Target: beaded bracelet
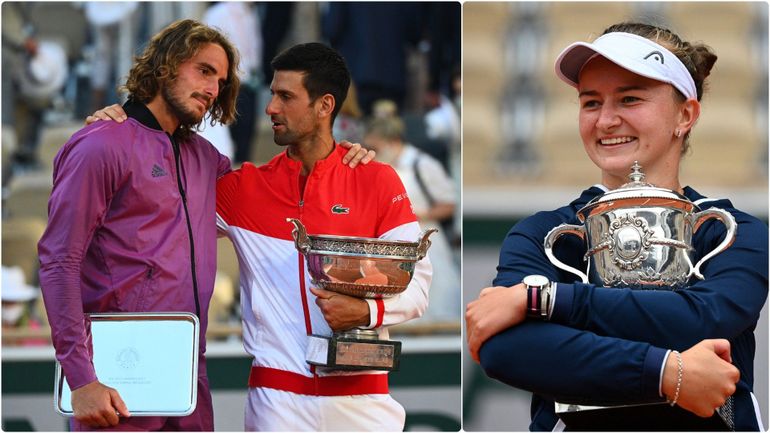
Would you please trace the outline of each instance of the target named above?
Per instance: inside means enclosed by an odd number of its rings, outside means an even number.
[[[683,364],[682,360],[681,355],[677,350],[671,351],[676,355],[678,368],[677,382],[673,400],[669,402],[672,407],[676,405],[679,397],[681,388],[683,372]]]

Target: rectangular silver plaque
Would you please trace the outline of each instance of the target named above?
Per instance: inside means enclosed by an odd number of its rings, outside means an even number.
[[[197,317],[190,313],[106,313],[90,315],[94,357],[93,362],[97,376],[100,382],[117,390],[126,404],[132,416],[186,416],[194,411],[197,403],[198,352],[199,342],[199,322]],[[54,404],[57,411],[66,416],[72,416],[71,393],[59,363],[57,362],[54,395]]]
[[[344,370],[366,370],[370,369],[392,371],[399,370],[399,357],[401,349],[401,342],[390,340],[371,340],[347,338],[336,335],[331,337],[315,335],[310,335],[306,358],[308,363],[315,365]]]

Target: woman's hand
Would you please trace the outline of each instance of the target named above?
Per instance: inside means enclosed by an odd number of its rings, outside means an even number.
[[[523,321],[526,316],[526,289],[523,283],[509,287],[487,287],[482,290],[478,299],[469,303],[466,308],[466,330],[468,343],[472,358],[479,363],[479,351],[482,345],[490,338],[500,332]]]
[[[682,365],[682,378],[677,405],[701,417],[709,417],[713,415],[716,409],[724,404],[727,398],[736,391],[736,383],[740,377],[739,370],[731,364],[730,345],[729,341],[722,339],[711,339],[702,341],[691,348],[681,353]],[[675,396],[678,378],[678,363],[676,355],[672,352],[667,359],[663,379],[663,392],[671,402]]]

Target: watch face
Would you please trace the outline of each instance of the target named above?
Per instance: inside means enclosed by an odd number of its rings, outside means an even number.
[[[540,275],[530,275],[525,277],[522,282],[527,286],[534,286],[538,287],[540,286],[544,286],[550,283],[550,281],[547,277]]]

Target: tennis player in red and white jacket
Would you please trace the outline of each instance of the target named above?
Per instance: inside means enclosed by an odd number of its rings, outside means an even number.
[[[387,326],[419,317],[427,308],[432,269],[427,257],[418,262],[412,281],[404,292],[388,299],[364,300],[312,287],[304,259],[296,250],[287,218],[298,218],[311,234],[327,234],[415,241],[421,232],[404,187],[395,171],[389,166],[375,162],[352,169],[340,163],[347,150],[337,146],[331,135],[331,125],[350,82],[337,78],[347,68],[338,53],[320,44],[300,44],[278,55],[271,63],[276,72],[271,87],[273,96],[266,110],[272,121],[275,142],[288,148],[259,168],[249,163],[221,178],[217,185],[217,222],[221,232],[232,240],[239,260],[244,347],[253,358],[246,409],[245,429],[260,431],[394,431],[403,429],[405,416],[404,408],[389,395],[386,371],[343,371],[311,366],[305,361],[309,335],[331,335],[332,331],[360,327],[376,329],[381,339],[388,339]],[[337,83],[336,88],[313,91],[316,81]],[[330,79],[318,79],[317,74],[338,74]]]

